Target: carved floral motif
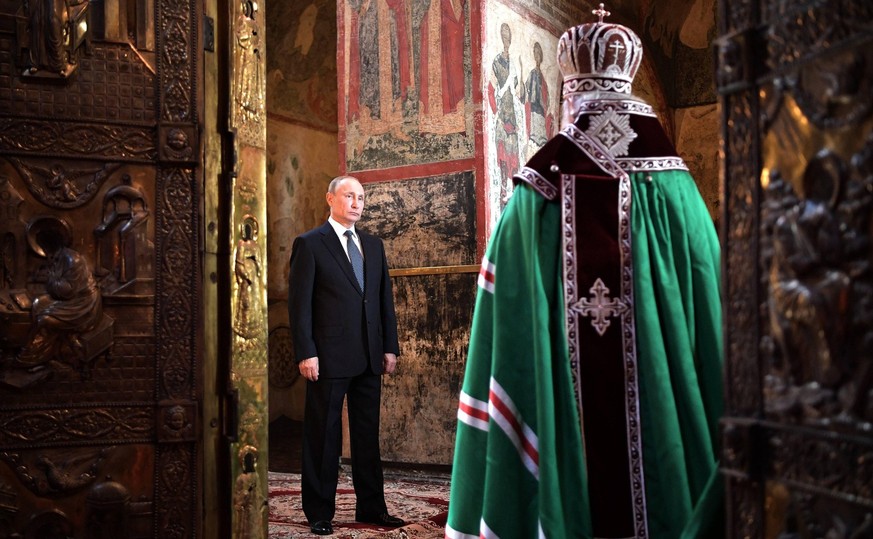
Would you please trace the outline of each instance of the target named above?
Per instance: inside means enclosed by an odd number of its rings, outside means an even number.
[[[114,407],[106,408],[65,409],[45,411],[4,411],[0,417],[0,443],[5,447],[39,444],[80,442],[101,438],[108,438],[114,441],[129,441],[149,439],[153,431],[153,419],[150,411],[141,407]]]
[[[25,453],[7,452],[0,453],[0,459],[4,460],[15,472],[23,485],[34,494],[41,497],[65,497],[75,493],[92,484],[97,479],[103,463],[112,450],[112,446],[98,449],[70,451],[66,449],[62,450],[45,450]]]
[[[0,118],[0,150],[16,152],[63,154],[120,160],[132,159],[149,160],[156,158],[156,130],[150,127],[95,125],[57,121],[52,122],[11,118]]]
[[[79,207],[90,201],[115,170],[121,167],[120,163],[89,163],[55,161],[46,167],[32,161],[10,157],[9,159],[21,176],[30,192],[41,202],[49,207],[66,209]]]

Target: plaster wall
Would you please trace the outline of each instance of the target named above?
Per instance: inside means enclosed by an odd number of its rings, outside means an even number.
[[[291,245],[297,235],[321,223],[326,217],[325,193],[329,180],[338,174],[337,149],[336,6],[333,0],[314,0],[307,2],[280,2],[271,4],[267,22],[267,142],[268,290],[270,340],[270,383],[269,400],[270,420],[283,416],[302,421],[305,385],[299,375],[291,354],[287,307],[288,277]]]

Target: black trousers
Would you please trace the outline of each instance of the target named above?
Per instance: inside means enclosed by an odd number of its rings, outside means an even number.
[[[310,523],[322,520],[331,521],[335,514],[335,501],[342,442],[342,410],[344,398],[348,398],[349,431],[353,482],[356,496],[356,518],[362,518],[387,512],[379,443],[381,376],[372,374],[368,368],[363,374],[349,378],[328,379],[320,378],[315,382],[307,381],[303,433],[302,464],[302,504],[305,515]]]

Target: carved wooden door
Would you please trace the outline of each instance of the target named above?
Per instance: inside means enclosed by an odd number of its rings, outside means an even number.
[[[35,539],[76,538],[194,538],[203,535],[204,442],[216,428],[203,420],[203,329],[203,168],[201,153],[202,77],[201,2],[86,0],[34,0],[0,2],[0,383],[0,537]]]
[[[812,0],[721,0],[717,79],[722,111],[724,205],[723,220],[727,406],[723,427],[723,464],[727,486],[729,537],[806,538],[873,538],[873,289],[871,227],[873,188],[873,4],[867,0],[816,1]]]

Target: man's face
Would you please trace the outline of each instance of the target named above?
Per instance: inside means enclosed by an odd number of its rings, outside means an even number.
[[[327,192],[327,201],[330,208],[331,215],[334,219],[348,229],[355,224],[360,218],[362,214],[364,206],[364,191],[362,186],[355,178],[347,178],[339,182],[334,193]]]

